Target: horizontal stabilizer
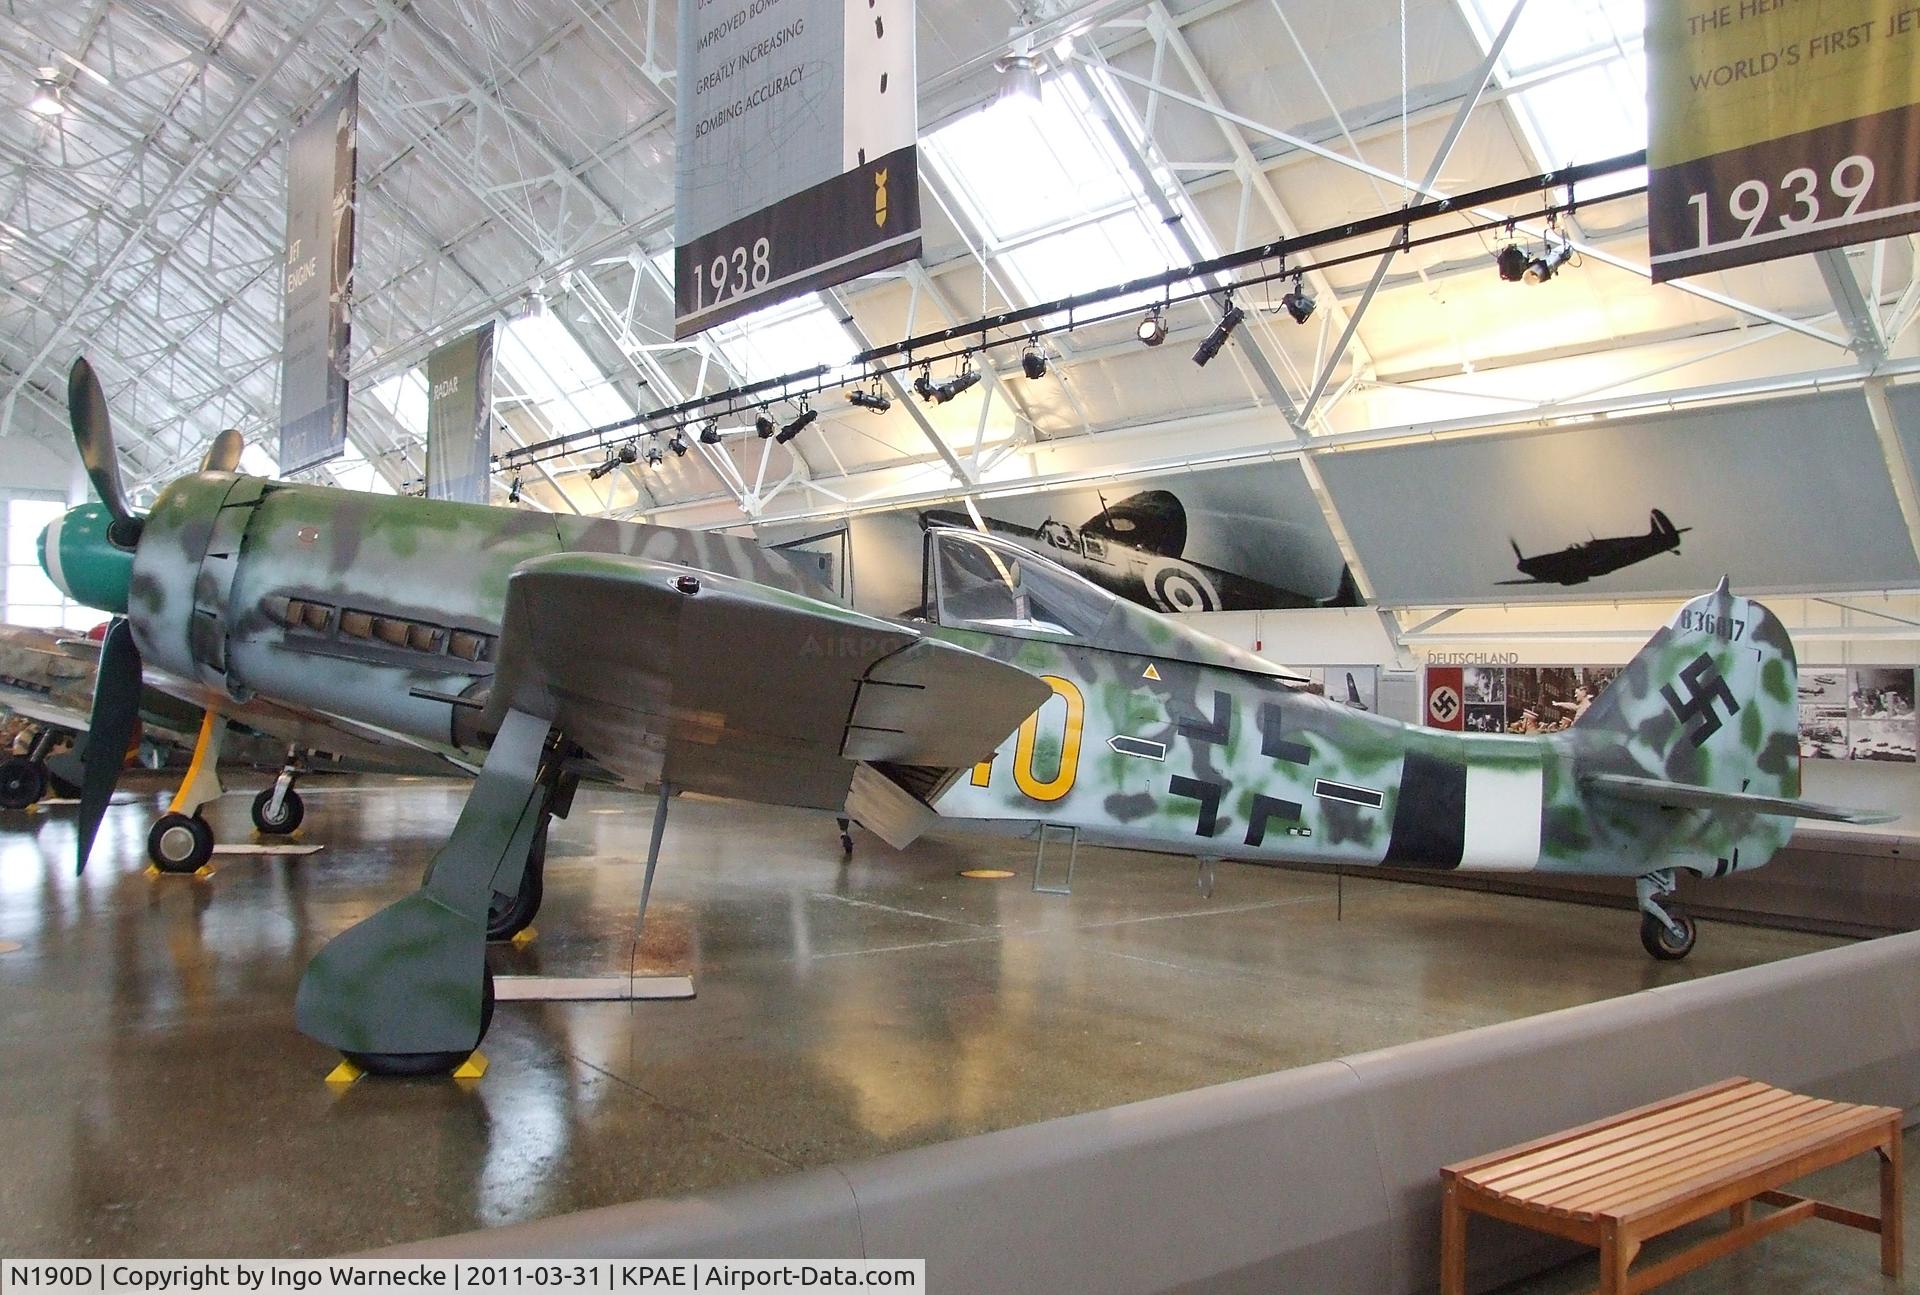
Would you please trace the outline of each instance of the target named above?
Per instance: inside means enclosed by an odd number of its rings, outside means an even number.
[[[1824,805],[1789,797],[1762,796],[1676,783],[1658,779],[1604,773],[1584,776],[1580,781],[1585,788],[1617,799],[1652,804],[1671,809],[1702,809],[1739,811],[1862,825],[1883,824],[1897,820],[1897,814]]]

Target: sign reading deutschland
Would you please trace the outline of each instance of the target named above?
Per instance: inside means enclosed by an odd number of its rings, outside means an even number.
[[[357,72],[293,132],[288,164],[288,224],[284,288],[284,352],[281,388],[281,472],[292,472],[338,456],[345,446],[354,228],[357,103]]]
[[[426,365],[429,394],[426,463],[427,497],[479,503],[489,502],[494,340],[494,323],[489,323],[433,350]]]
[[[1649,212],[1652,276],[1655,282],[1920,229],[1920,8],[1911,0],[1650,0],[1647,10],[1650,140]]]
[[[920,252],[914,12],[912,0],[681,0],[677,97],[675,336],[681,339],[757,308],[912,258]]]

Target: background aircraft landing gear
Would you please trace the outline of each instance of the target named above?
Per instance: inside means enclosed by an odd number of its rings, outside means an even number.
[[[26,810],[45,796],[48,787],[47,774],[44,766],[24,756],[7,758],[0,766],[0,809],[13,810]]]
[[[296,749],[290,749],[285,763],[274,783],[254,797],[251,808],[251,817],[257,831],[262,835],[285,836],[296,831],[304,819],[304,804],[295,787],[298,776],[305,771]]]
[[[851,834],[851,822],[848,818],[842,817],[835,820],[840,830],[840,842],[843,854],[843,858],[850,859],[853,853],[854,843]]]
[[[1696,925],[1692,918],[1673,909],[1664,902],[1674,893],[1676,883],[1673,871],[1667,868],[1639,878],[1636,884],[1637,900],[1642,913],[1640,933],[1642,945],[1650,956],[1661,961],[1677,961],[1686,957],[1694,946],[1697,935]]]
[[[188,814],[169,812],[155,821],[149,833],[147,848],[150,860],[159,871],[172,874],[192,874],[211,860],[215,843],[213,830],[198,813]]]

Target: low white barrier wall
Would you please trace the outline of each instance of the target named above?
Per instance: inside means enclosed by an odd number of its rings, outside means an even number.
[[[933,1292],[1279,1292],[1413,1295],[1436,1287],[1440,1166],[1736,1074],[1823,1096],[1920,1109],[1920,933],[1897,936],[1350,1058],[678,1200],[648,1201],[398,1247],[381,1257],[925,1257]],[[1512,1278],[1570,1254],[1565,1244],[1476,1219],[1469,1253],[1477,1286]]]

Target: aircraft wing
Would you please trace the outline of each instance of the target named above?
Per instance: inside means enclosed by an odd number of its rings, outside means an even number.
[[[640,557],[575,552],[533,559],[520,565],[509,580],[497,674],[486,722],[497,725],[509,706],[546,718],[632,785],[669,781],[675,788],[755,801],[837,810],[844,807],[855,768],[864,763],[953,771],[979,762],[1052,694],[1049,685],[1030,673],[922,634],[914,626],[877,619],[803,595],[724,575]]]
[[[1671,809],[1731,810],[1863,825],[1884,824],[1900,818],[1898,814],[1824,805],[1789,797],[1772,797],[1712,789],[1656,779],[1614,774],[1590,774],[1580,779],[1583,787],[1618,799],[1652,804]]]

